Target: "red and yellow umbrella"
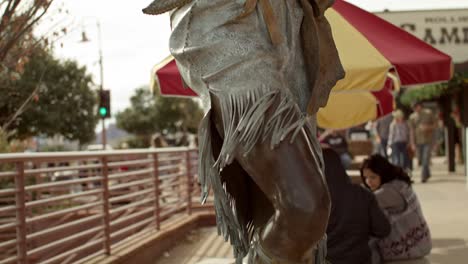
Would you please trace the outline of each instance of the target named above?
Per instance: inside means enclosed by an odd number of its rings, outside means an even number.
[[[451,57],[436,49],[405,31],[384,20],[345,1],[337,0],[331,9],[329,9],[326,15],[330,23],[341,60],[346,70],[346,77],[336,85],[333,91],[350,90],[381,90],[386,78],[386,73],[392,66],[400,80],[402,86],[419,85],[447,81],[452,77],[453,66]]]
[[[441,82],[449,80],[452,75],[452,61],[450,57],[401,29],[368,12],[342,0],[337,0],[331,9],[325,13],[330,23],[340,58],[346,72],[345,78],[339,81],[333,89],[327,107],[320,110],[318,115],[319,125],[331,128],[343,128],[359,124],[376,118],[381,114],[385,114],[394,109],[381,106],[393,104],[393,98],[388,90],[384,89],[388,76],[389,71],[393,71],[397,77],[396,85],[409,86]],[[160,89],[161,94],[171,96],[194,96],[194,92],[189,89],[185,89],[173,57],[168,57],[154,68],[155,77],[154,86]],[[346,112],[347,116],[354,115],[354,118],[345,118],[340,112]],[[384,112],[378,113],[382,108]],[[355,105],[349,105],[351,101]],[[369,112],[369,108],[374,110]],[[381,93],[372,93],[382,91]]]
[[[343,129],[364,123],[371,120],[374,120],[391,112],[394,110],[394,101],[392,91],[399,89],[398,82],[389,77],[386,81],[383,89],[376,91],[359,91],[337,92],[332,92],[327,105],[325,108],[321,108],[317,114],[317,120],[320,127],[331,129]]]

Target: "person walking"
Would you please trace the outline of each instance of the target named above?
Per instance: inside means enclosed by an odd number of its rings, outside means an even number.
[[[392,162],[396,165],[408,170],[410,167],[410,160],[408,152],[408,145],[410,138],[410,129],[407,123],[404,118],[404,114],[401,110],[397,110],[393,112],[394,119],[390,126],[388,143],[391,149]]]
[[[424,184],[427,180],[431,177],[430,164],[431,154],[434,136],[434,132],[436,127],[436,119],[434,115],[430,109],[424,109],[421,103],[417,101],[413,107],[414,112],[410,116],[409,120],[411,132],[411,147],[413,151],[417,151],[418,160],[420,165],[422,168],[421,175],[421,179]]]
[[[389,137],[390,125],[391,124],[393,120],[393,114],[389,114],[377,120],[375,124],[375,129],[376,139],[379,144],[379,153],[388,158],[387,151],[388,141]]]

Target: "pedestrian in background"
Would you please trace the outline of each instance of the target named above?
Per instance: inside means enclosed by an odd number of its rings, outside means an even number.
[[[349,151],[347,141],[345,137],[342,133],[343,131],[337,132],[339,131],[333,130],[320,142],[325,144],[334,150],[339,156],[342,163],[345,168],[346,169],[347,169],[351,166],[352,162],[352,157]]]
[[[388,157],[387,153],[387,149],[389,136],[390,123],[391,124],[393,120],[393,114],[389,114],[377,120],[375,124],[375,129],[376,139],[379,144],[379,153],[386,157]]]
[[[413,109],[414,111],[409,118],[409,122],[411,130],[411,148],[415,151],[417,151],[417,155],[419,164],[422,168],[421,175],[421,179],[424,184],[431,177],[430,166],[430,162],[432,149],[434,138],[434,133],[437,125],[435,116],[430,109],[424,109],[421,103],[414,103]]]
[[[410,160],[409,156],[408,151],[410,136],[410,129],[404,117],[404,113],[400,110],[395,110],[393,114],[394,119],[390,125],[388,143],[391,150],[391,159],[394,164],[408,170],[410,169]]]

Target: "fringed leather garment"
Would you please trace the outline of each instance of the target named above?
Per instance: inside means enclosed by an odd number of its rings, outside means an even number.
[[[315,134],[315,117],[307,119],[306,112],[313,113],[326,104],[329,92],[336,82],[343,77],[343,72],[324,12],[332,4],[333,0],[157,0],[143,11],[150,14],[158,14],[171,10],[171,23],[173,31],[170,40],[170,50],[175,59],[184,81],[203,99],[207,112],[199,128],[199,179],[203,189],[202,202],[206,200],[210,187],[214,193],[218,230],[233,246],[237,264],[250,252],[250,264],[256,253],[251,251],[251,244],[255,239],[256,224],[248,209],[251,205],[247,199],[248,184],[236,179],[236,175],[229,175],[231,170],[222,170],[233,163],[234,155],[239,153],[239,145],[253,147],[257,142],[268,142],[273,150],[287,135],[293,140],[304,128],[312,144],[317,168],[322,168],[321,154]],[[214,98],[221,109],[224,134],[216,136],[210,110]],[[326,244],[324,239],[318,246],[315,264],[325,263]],[[268,111],[275,112],[266,119],[264,114]],[[324,71],[324,66],[331,70]]]

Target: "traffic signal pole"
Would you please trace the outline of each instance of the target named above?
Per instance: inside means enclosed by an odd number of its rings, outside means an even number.
[[[102,93],[104,89],[103,68],[103,62],[102,43],[101,28],[99,20],[97,20],[98,35],[99,41],[99,56],[100,76],[100,94]],[[105,117],[100,116],[102,125],[102,146],[103,150],[106,150],[107,140],[106,130],[105,123]]]
[[[100,76],[99,97],[99,101],[98,116],[100,117],[102,126],[102,149],[105,150],[107,143],[107,136],[105,124],[105,119],[110,117],[110,90],[104,91],[104,81],[103,74],[104,76],[103,63],[102,40],[101,27],[100,22],[98,18],[93,17],[96,21],[98,37],[99,57]],[[101,105],[103,101],[103,93],[106,92],[106,99],[107,99],[105,104],[104,109],[101,109]],[[89,40],[83,30],[82,37],[82,42],[88,42]]]

